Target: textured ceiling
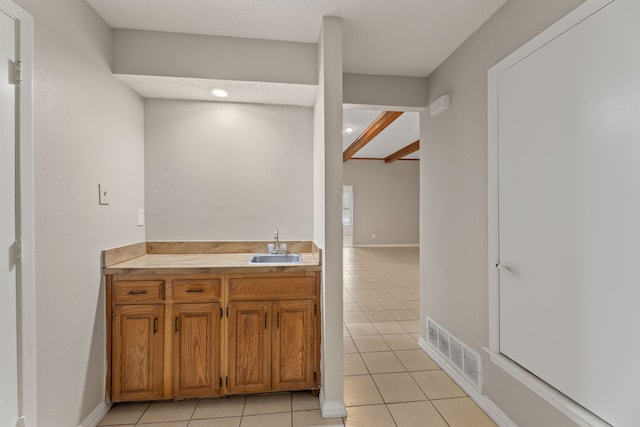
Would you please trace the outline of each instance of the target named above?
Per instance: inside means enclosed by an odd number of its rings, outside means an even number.
[[[344,50],[344,72],[405,76],[427,76],[507,0],[404,0],[395,2],[379,0],[130,0],[87,0],[111,27],[276,40],[308,42],[317,43],[322,16],[337,16],[343,18]]]

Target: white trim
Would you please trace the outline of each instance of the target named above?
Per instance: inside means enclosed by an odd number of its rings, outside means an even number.
[[[106,402],[101,402],[79,425],[79,427],[96,427],[99,423],[109,411],[111,409],[111,405],[104,403]]]
[[[566,416],[580,426],[589,427],[612,427],[611,425],[583,407],[579,405],[561,393],[515,363],[507,357],[485,348],[484,350],[489,354],[491,360],[494,364],[513,377],[532,391],[541,397]]]
[[[419,247],[419,243],[415,243],[417,244],[357,244],[359,245],[354,244],[353,247],[362,248],[378,248],[376,247],[383,248],[404,247]]]
[[[18,87],[19,119],[19,162],[17,166],[19,170],[19,221],[18,236],[22,241],[22,259],[19,272],[20,289],[18,305],[19,320],[19,354],[20,368],[19,377],[21,393],[18,397],[20,417],[24,417],[25,426],[37,427],[36,358],[35,272],[34,190],[32,92],[33,60],[33,17],[11,0],[0,0],[0,9],[12,16],[19,22],[19,40],[18,53],[22,66],[23,84]]]
[[[517,425],[488,398],[480,393],[473,383],[469,382],[456,368],[449,360],[444,358],[438,351],[427,343],[422,336],[420,337],[418,343],[421,348],[459,385],[476,404],[484,410],[493,421],[501,427],[517,427]]]
[[[341,418],[347,416],[346,410],[346,406],[344,401],[325,401],[324,396],[323,390],[322,389],[319,397],[321,410],[321,414],[323,418]]]
[[[490,356],[492,362],[579,425],[597,427],[610,425],[553,388],[506,357],[500,354],[499,283],[499,275],[496,266],[499,262],[499,196],[498,192],[499,178],[499,114],[499,78],[501,73],[505,71],[615,0],[588,0],[488,70],[488,250],[489,342],[489,348],[484,349]]]

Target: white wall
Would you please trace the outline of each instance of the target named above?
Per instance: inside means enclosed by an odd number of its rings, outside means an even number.
[[[419,111],[426,106],[427,90],[427,79],[423,77],[410,77],[343,73],[344,99],[344,104],[359,105],[380,106],[385,110]]]
[[[166,100],[145,100],[145,169],[147,240],[271,240],[275,229],[279,229],[281,240],[311,240],[313,233],[313,149],[312,108],[285,106]]]
[[[15,0],[18,4],[34,16],[35,30],[34,105],[35,194],[36,218],[36,278],[37,392],[39,425],[49,427],[75,427],[104,401],[105,359],[105,328],[104,297],[100,266],[100,251],[105,248],[123,245],[144,240],[144,228],[136,226],[136,208],[144,206],[143,166],[143,104],[141,99],[111,76],[112,31],[84,0]],[[109,183],[113,192],[110,206],[98,206],[98,182]]]
[[[578,5],[580,0],[548,0],[533,2],[526,0],[510,0],[428,77],[429,103],[445,93],[451,94],[451,110],[436,118],[421,114],[421,139],[425,155],[421,161],[421,258],[422,313],[430,316],[461,341],[483,354],[482,348],[488,346],[487,217],[487,69]],[[484,356],[484,387],[488,396],[520,427],[547,425],[557,427],[574,425],[570,421],[501,371]]]
[[[398,161],[387,164],[380,160],[356,160],[352,159],[343,164],[343,184],[352,185],[354,192],[354,246],[365,245],[419,245],[419,161]]]

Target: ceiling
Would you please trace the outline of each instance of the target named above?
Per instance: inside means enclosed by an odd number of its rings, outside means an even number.
[[[366,145],[351,158],[355,159],[382,159],[401,149],[419,139],[419,113],[415,112],[405,112],[387,127],[370,142]],[[359,136],[365,131],[370,124],[384,111],[380,110],[374,110],[354,109],[348,108],[343,110],[343,152]],[[407,156],[402,159],[419,159],[419,150]],[[352,132],[344,132],[348,128],[353,128]]]
[[[380,75],[426,77],[499,8],[507,0],[404,0],[397,2],[378,0],[86,0],[112,28],[120,28],[298,42],[317,43],[323,15],[342,17],[343,35],[343,67],[345,72]],[[147,76],[119,75],[118,77],[144,97],[155,98],[213,100],[209,94],[218,81],[205,79]],[[277,84],[262,82],[220,81],[220,86],[233,89],[233,102],[259,102],[309,106],[314,104],[316,86]],[[419,139],[419,113],[403,113],[352,158],[383,158]],[[345,149],[383,112],[379,110],[348,109],[344,109],[344,127],[352,127],[354,132],[342,134]],[[419,159],[419,151],[404,157],[408,159]]]
[[[318,41],[322,16],[337,16],[343,19],[344,71],[354,73],[426,77],[502,5],[507,0],[403,0],[399,2],[376,0],[87,0],[111,27],[134,29],[314,43]]]

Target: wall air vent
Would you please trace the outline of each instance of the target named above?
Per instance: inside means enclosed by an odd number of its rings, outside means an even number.
[[[455,338],[447,331],[427,316],[427,344],[438,351],[447,361],[451,362],[451,366],[457,370],[474,385],[480,389],[482,376],[481,359],[477,353]]]

